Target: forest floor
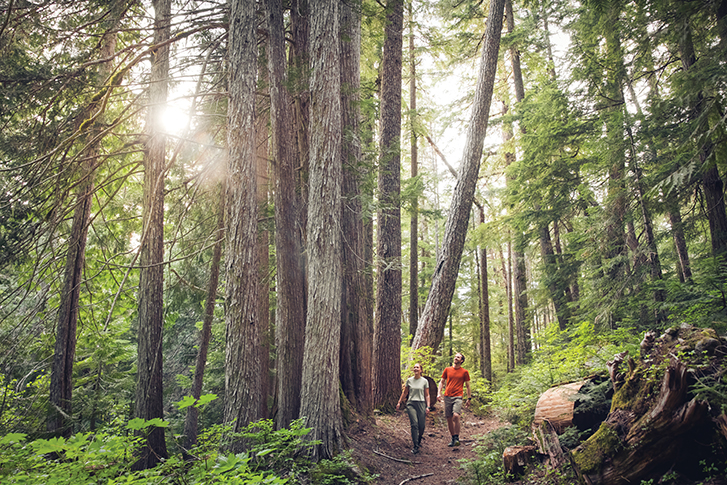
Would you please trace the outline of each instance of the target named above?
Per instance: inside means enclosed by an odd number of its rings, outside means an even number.
[[[378,415],[368,421],[361,420],[348,428],[349,446],[356,461],[371,473],[379,476],[373,483],[379,485],[398,485],[408,479],[407,484],[416,485],[454,485],[466,474],[460,465],[460,460],[470,460],[477,457],[474,448],[479,437],[507,424],[494,417],[479,417],[464,409],[461,420],[460,447],[447,447],[451,439],[444,414],[443,405],[439,404],[435,409],[428,414],[425,433],[420,453],[413,455],[409,420],[405,411],[399,411],[392,415]]]

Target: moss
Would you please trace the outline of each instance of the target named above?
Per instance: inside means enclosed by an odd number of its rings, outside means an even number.
[[[604,461],[614,455],[618,448],[620,441],[617,433],[609,424],[604,422],[595,433],[578,448],[573,453],[573,458],[580,471],[587,474],[596,472],[600,470]]]

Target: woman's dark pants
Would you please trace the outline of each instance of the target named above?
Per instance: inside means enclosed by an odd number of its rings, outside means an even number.
[[[421,439],[424,433],[426,421],[426,403],[423,401],[408,401],[406,407],[411,426],[411,434],[414,447],[417,448],[420,446]]]

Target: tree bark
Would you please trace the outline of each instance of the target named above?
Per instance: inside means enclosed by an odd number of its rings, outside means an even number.
[[[705,208],[709,224],[713,257],[724,257],[727,250],[727,213],[724,202],[724,186],[716,163],[711,155],[714,148],[713,143],[709,136],[704,136],[701,146],[698,147],[702,173],[701,182],[704,198]],[[690,71],[696,62],[689,18],[683,18],[683,32],[680,36],[679,48],[682,65],[685,71]],[[697,101],[691,107],[690,120],[697,120],[702,116],[704,108],[704,97],[701,92],[696,95]]]
[[[307,226],[307,217],[309,158],[310,93],[309,76],[309,0],[291,0],[290,15],[291,34],[292,40],[289,52],[289,62],[290,70],[294,75],[292,79],[288,78],[289,84],[293,86],[293,91],[295,134],[297,145],[297,182],[296,189],[298,194],[300,205],[298,212],[300,218],[299,229],[301,242],[304,246],[306,239],[305,230]],[[305,280],[305,259],[303,258],[303,271]]]
[[[521,365],[527,362],[530,352],[530,324],[527,320],[528,316],[527,280],[525,266],[525,259],[524,248],[526,243],[524,236],[519,228],[514,227],[514,249],[513,253],[514,263],[513,285],[515,320],[515,324],[517,331],[517,364]],[[520,103],[525,98],[519,48],[514,42],[509,49],[513,75],[512,75],[516,102]],[[508,34],[515,34],[514,14],[511,0],[506,0],[505,13]],[[521,133],[525,132],[524,126],[521,126]],[[513,162],[516,155],[512,153]]]
[[[418,257],[418,197],[415,193],[411,202],[410,229],[409,293],[409,332],[411,340],[416,334],[419,314]],[[409,49],[410,77],[409,81],[410,97],[409,101],[410,119],[410,138],[411,178],[415,180],[418,175],[418,150],[416,120],[417,114],[416,50],[415,52],[414,33],[413,2],[409,2],[408,6],[409,14]]]
[[[477,249],[478,259],[479,293],[480,331],[480,345],[481,353],[480,360],[481,364],[480,368],[482,376],[490,383],[492,383],[492,369],[490,317],[489,292],[488,281],[488,268],[486,248],[479,245]],[[484,215],[484,211],[482,207],[478,207],[479,224],[483,224],[485,219]]]
[[[360,80],[360,61],[361,27],[360,4],[342,3],[340,7],[341,49],[341,95],[343,135],[342,156],[343,177],[342,182],[343,198],[342,215],[343,243],[342,250],[344,270],[342,312],[341,363],[341,383],[343,391],[359,414],[368,415],[372,410],[372,363],[373,321],[370,317],[371,311],[366,289],[365,230],[360,185],[364,175],[359,128]]]
[[[671,231],[678,260],[678,268],[679,278],[681,282],[692,282],[692,277],[691,266],[687,246],[678,198],[674,191],[677,189],[672,189],[666,196],[667,213],[671,227]]]
[[[306,426],[312,428],[306,439],[321,441],[312,449],[312,459],[316,461],[325,458],[330,458],[342,449],[344,441],[339,393],[339,353],[342,312],[341,303],[343,273],[341,248],[342,244],[341,225],[342,210],[341,195],[342,118],[341,113],[341,85],[339,31],[339,1],[326,0],[317,3],[311,14],[310,44],[311,48],[311,90],[310,165],[307,240],[309,267],[308,309],[306,326],[301,407],[301,415],[307,418]]]
[[[275,364],[272,360],[272,350],[275,346],[275,327],[271,325],[270,298],[270,232],[267,224],[260,224],[258,228],[258,235],[256,249],[258,276],[260,282],[258,304],[258,314],[260,333],[260,361],[261,367],[260,408],[259,417],[266,420],[269,416],[269,403],[276,391],[272,368]],[[269,198],[271,182],[272,168],[270,162],[269,132],[267,120],[263,113],[269,109],[269,92],[256,94],[257,108],[255,120],[256,146],[256,185],[258,214],[264,214],[270,202]],[[260,81],[266,85],[270,85],[264,71]]]
[[[163,417],[162,333],[163,325],[164,190],[166,137],[161,134],[161,118],[167,98],[169,65],[169,45],[162,45],[170,37],[171,25],[171,0],[154,0],[155,23],[154,44],[162,44],[151,54],[152,67],[149,90],[148,138],[144,160],[144,179],[143,230],[140,259],[141,268],[139,290],[138,368],[135,413],[137,417],[147,420]],[[139,470],[153,467],[162,459],[167,457],[164,429],[158,427],[150,430],[146,436],[146,444],[133,468]]]
[[[625,230],[626,196],[625,174],[624,111],[623,87],[625,78],[624,55],[620,39],[620,28],[618,20],[621,13],[621,0],[609,3],[606,9],[603,34],[609,61],[608,77],[605,81],[603,102],[605,106],[604,113],[604,122],[609,148],[608,165],[608,192],[606,206],[608,217],[606,224],[605,254],[608,259],[615,260],[610,265],[607,275],[611,282],[622,281],[627,271],[626,261],[622,260],[627,254]]]
[[[268,60],[270,95],[270,113],[273,148],[272,152],[275,181],[275,238],[277,277],[276,284],[277,302],[276,317],[277,377],[278,381],[276,425],[279,429],[286,428],[299,414],[306,312],[305,289],[301,235],[296,226],[300,223],[300,202],[296,188],[296,161],[293,126],[293,101],[287,86],[282,0],[267,0],[267,12],[269,49]]]
[[[539,237],[544,267],[544,272],[548,281],[548,287],[555,310],[559,325],[561,331],[566,329],[570,318],[570,311],[567,305],[568,301],[564,287],[564,283],[559,275],[557,262],[553,247],[549,229],[547,225],[541,225],[539,229]]]
[[[491,0],[485,38],[485,46],[483,50],[473,106],[473,110],[467,132],[461,172],[454,190],[451,207],[447,220],[442,250],[438,257],[428,298],[419,321],[417,333],[412,344],[413,349],[428,347],[436,351],[441,343],[447,316],[450,308],[463,248],[481,160],[496,72],[499,47],[502,28],[505,0]]]
[[[228,135],[228,179],[226,225],[226,309],[225,402],[224,421],[233,425],[233,431],[237,431],[259,418],[261,395],[260,349],[259,293],[259,276],[256,257],[258,208],[256,191],[255,108],[255,92],[257,73],[256,23],[255,3],[243,0],[231,0],[229,35],[229,74]],[[230,445],[234,451],[241,449],[241,443]]]
[[[203,380],[211,336],[212,323],[214,318],[214,309],[216,301],[221,257],[225,226],[224,218],[225,210],[225,189],[221,186],[220,193],[220,204],[216,232],[216,239],[210,264],[210,276],[207,289],[202,327],[199,339],[199,344],[191,390],[192,397],[197,401],[200,397],[202,392]],[[187,410],[184,427],[185,449],[189,451],[197,442],[199,409],[195,406],[189,406]]]
[[[378,176],[379,202],[377,236],[377,273],[373,360],[373,383],[374,405],[387,412],[394,410],[394,405],[401,391],[400,360],[402,297],[401,251],[400,180],[402,51],[403,19],[403,0],[388,0],[382,64],[381,87],[381,133],[379,171]]]

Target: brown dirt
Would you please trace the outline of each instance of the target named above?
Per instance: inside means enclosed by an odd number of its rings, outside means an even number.
[[[461,446],[451,448],[447,446],[451,439],[441,405],[428,414],[425,433],[420,454],[414,455],[411,451],[412,446],[409,421],[406,412],[400,411],[392,415],[378,415],[368,421],[361,419],[348,429],[349,447],[353,452],[354,459],[372,474],[379,474],[373,483],[379,485],[398,485],[409,478],[408,485],[453,485],[466,474],[458,461],[477,458],[473,448],[478,438],[506,424],[493,417],[477,417],[467,410],[463,412],[460,436]]]

